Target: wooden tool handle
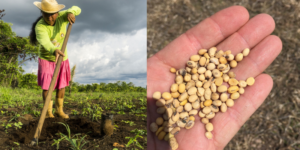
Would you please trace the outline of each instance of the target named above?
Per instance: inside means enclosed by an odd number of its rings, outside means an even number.
[[[63,60],[63,56],[60,55],[58,59],[58,61],[56,65],[52,79],[49,87],[45,102],[41,115],[40,119],[39,120],[38,125],[35,132],[33,140],[31,141],[31,145],[34,145],[38,139],[41,133],[43,125],[47,111],[49,103],[51,99],[52,93],[54,89],[54,88],[57,78],[61,64]],[[62,53],[64,53],[71,30],[72,26],[72,24],[69,24],[68,29],[67,27],[67,32],[61,49]]]

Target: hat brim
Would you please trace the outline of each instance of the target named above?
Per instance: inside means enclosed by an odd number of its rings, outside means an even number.
[[[64,7],[65,9],[65,5],[61,4],[58,4],[56,10],[51,11],[47,11],[43,10],[41,6],[41,2],[37,2],[37,1],[33,3],[36,7],[37,7],[42,11],[46,13],[55,13],[63,9]]]

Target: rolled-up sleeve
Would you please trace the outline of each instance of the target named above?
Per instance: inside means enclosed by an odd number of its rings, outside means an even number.
[[[35,28],[36,33],[36,37],[37,41],[42,45],[40,46],[43,46],[45,50],[49,51],[49,53],[54,55],[54,51],[57,49],[50,40],[49,36],[47,32],[47,28],[42,25],[37,24],[37,26]]]

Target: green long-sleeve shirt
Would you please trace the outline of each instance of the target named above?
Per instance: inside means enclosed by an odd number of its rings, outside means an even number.
[[[76,6],[72,6],[72,7],[66,10],[62,11],[60,11],[57,18],[54,26],[51,26],[45,22],[43,18],[38,21],[35,28],[37,41],[38,41],[40,45],[39,52],[39,58],[50,61],[54,62],[55,60],[55,56],[54,51],[57,49],[61,50],[66,33],[66,29],[67,25],[69,22],[67,18],[67,13],[72,13],[76,16],[80,14],[81,13],[81,9],[80,8]],[[64,61],[68,59],[67,51],[67,47],[64,52],[65,56],[63,60]]]

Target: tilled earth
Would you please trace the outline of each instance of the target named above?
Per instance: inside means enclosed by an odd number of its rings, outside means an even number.
[[[55,142],[53,141],[61,138],[57,133],[62,133],[68,135],[66,127],[57,122],[61,122],[69,125],[71,132],[71,137],[75,134],[80,134],[80,138],[86,135],[85,139],[88,143],[82,148],[87,149],[92,149],[111,150],[116,147],[112,146],[115,142],[121,145],[125,146],[129,139],[125,139],[125,137],[133,137],[137,134],[130,132],[135,129],[141,129],[146,130],[146,118],[138,117],[133,114],[129,114],[129,109],[126,109],[124,115],[114,114],[114,123],[118,126],[111,137],[107,137],[103,132],[101,126],[101,120],[96,121],[92,121],[86,117],[76,116],[70,115],[70,119],[66,120],[58,118],[46,118],[43,126],[38,145],[30,146],[30,143],[33,138],[39,119],[27,114],[18,120],[24,124],[22,128],[17,130],[13,128],[9,128],[7,134],[2,126],[0,129],[0,150],[9,150],[13,148],[15,149],[30,150],[34,149],[37,150],[43,149],[52,150],[56,150],[56,145],[51,145]],[[59,149],[66,150],[70,150],[70,142],[62,141],[59,146]],[[146,150],[147,144],[145,139],[147,135],[142,135],[144,139],[140,138],[136,139]],[[131,126],[121,120],[128,121],[133,121],[135,124]],[[12,110],[16,112],[21,111],[20,109],[16,108],[6,109],[8,111]],[[137,148],[139,147],[131,145],[129,148]],[[117,147],[119,150],[127,148]],[[18,147],[15,143],[16,142],[20,144]],[[5,119],[3,116],[1,119]]]
[[[300,48],[299,44],[300,30],[300,5],[298,1],[294,0],[271,0],[267,1],[259,0],[228,0],[224,1],[214,0],[209,1],[203,0],[172,0],[168,1],[154,0],[147,0],[147,56],[148,58],[160,50],[177,37],[206,18],[227,7],[234,5],[243,5],[249,12],[251,17],[261,13],[266,13],[270,15],[274,18],[276,25],[276,29],[272,34],[280,37],[283,43],[283,48],[281,53],[275,60],[264,72],[268,74],[273,78],[274,84],[271,92],[265,101],[261,106],[241,128],[235,136],[225,148],[226,149],[300,149],[300,121],[299,117],[300,111],[299,107],[300,101],[300,86],[299,82],[300,68]]]

